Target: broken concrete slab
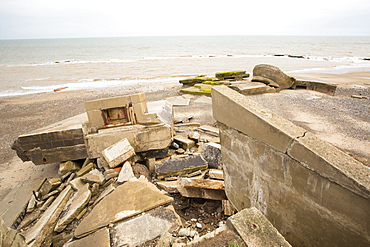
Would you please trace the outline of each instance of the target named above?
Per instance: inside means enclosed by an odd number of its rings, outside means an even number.
[[[164,124],[159,124],[154,126],[134,125],[103,129],[99,129],[98,133],[93,134],[89,134],[85,136],[89,158],[97,158],[101,157],[101,152],[108,147],[126,138],[127,138],[131,145],[133,146],[136,153],[143,152],[151,150],[158,150],[167,148],[171,144],[172,140],[172,128]]]
[[[219,129],[215,127],[208,125],[202,125],[197,129],[205,133],[218,137],[219,135]]]
[[[67,203],[58,220],[54,230],[57,232],[59,232],[63,231],[68,224],[73,221],[76,217],[83,209],[89,201],[91,197],[91,192],[89,188],[89,184],[85,184],[82,188],[80,188],[77,192],[73,194]]]
[[[283,89],[292,87],[295,82],[294,78],[287,75],[277,67],[271,65],[263,64],[259,64],[261,65],[256,65],[253,70],[253,76],[252,81],[255,82],[262,82],[266,84],[267,85],[275,87],[279,87]]]
[[[41,186],[45,180],[45,178],[38,178],[36,179],[28,180],[20,183],[17,187],[11,190],[4,198],[0,203],[0,216],[4,221],[5,225],[8,227],[12,227],[16,224],[17,220],[21,215],[23,211],[26,207],[31,196],[33,194],[32,191],[37,191]]]
[[[168,231],[181,225],[181,221],[179,217],[175,211],[172,205],[166,207],[159,207],[148,212],[140,216],[124,222],[116,224],[111,231],[113,246],[137,246],[142,244],[159,236]]]
[[[36,165],[82,159],[86,158],[87,155],[82,128],[82,123],[86,121],[88,116],[84,113],[64,120],[26,134],[20,135],[13,143],[12,148],[16,151],[19,158],[23,161],[31,161]]]
[[[45,237],[49,235],[53,230],[56,222],[58,218],[65,206],[73,190],[69,184],[58,196],[46,210],[42,216],[32,228],[27,232],[25,234],[26,243],[33,246],[40,246],[43,241],[44,241]]]
[[[130,162],[126,161],[123,165],[118,177],[117,181],[118,183],[122,183],[126,182],[130,179],[135,177],[133,172],[132,167]]]
[[[173,181],[157,181],[156,183],[158,187],[169,193],[179,193],[177,189],[177,180]]]
[[[99,185],[103,185],[105,178],[103,174],[98,170],[97,169],[93,169],[88,173],[82,176],[81,179],[84,182],[92,184],[94,183],[98,183]]]
[[[67,161],[60,164],[59,169],[60,173],[64,175],[70,172],[71,173],[73,173],[79,171],[81,168],[81,164],[77,162],[73,161]]]
[[[87,173],[91,171],[94,167],[94,164],[93,163],[89,163],[89,164],[83,167],[77,172],[76,171],[76,176],[78,177],[82,176]]]
[[[104,171],[104,176],[106,181],[110,180],[109,179],[118,177],[119,173],[115,171],[113,170],[115,169],[108,169]]]
[[[289,247],[291,246],[285,239],[260,211],[254,207],[250,207],[252,208],[247,208],[240,211],[236,214],[228,218],[227,222],[227,226],[236,231],[242,238],[248,246],[269,246]]]
[[[124,139],[110,146],[102,151],[102,155],[105,160],[110,168],[113,168],[135,155],[135,153],[134,149],[126,138],[124,138]]]
[[[220,80],[242,80],[243,78],[247,78],[249,77],[249,73],[246,73],[246,71],[242,70],[238,71],[232,71],[222,72],[218,72],[214,75]]]
[[[81,177],[78,177],[76,178],[71,181],[70,181],[69,185],[70,184],[74,190],[78,190],[84,187],[86,183],[87,182],[82,181]]]
[[[115,190],[116,187],[115,187],[113,183],[112,183],[105,187],[105,188],[100,194],[96,200],[95,201],[93,205],[95,206],[97,204],[106,196]]]
[[[216,169],[221,168],[221,158],[222,160],[221,151],[221,145],[216,143],[210,142],[208,143],[204,143],[203,145],[203,149],[201,153],[202,157],[207,161],[209,168],[214,168]]]
[[[208,174],[211,179],[224,180],[224,177],[223,170],[217,169],[210,169],[208,172]]]
[[[76,240],[67,244],[67,245],[64,246],[73,247],[82,247],[93,246],[106,247],[110,247],[110,238],[109,231],[107,227],[105,227],[81,239]]]
[[[75,237],[80,238],[103,227],[149,210],[173,201],[171,197],[164,195],[150,182],[141,180],[129,181],[119,186],[112,192],[100,201],[84,219],[80,223],[75,230]]]
[[[183,149],[187,150],[195,146],[195,141],[189,139],[183,136],[178,135],[173,138],[175,142],[179,144]]]
[[[163,161],[156,162],[155,166],[155,170],[157,177],[157,178],[161,179],[165,177],[175,176],[190,173],[199,170],[203,170],[207,169],[208,166],[206,162],[202,157],[200,154],[193,154],[195,155],[185,156],[180,158],[163,160]]]
[[[24,239],[17,231],[6,226],[6,225],[2,219],[1,217],[0,220],[0,246],[5,247],[25,247],[27,246]]]
[[[274,88],[266,85],[266,84],[259,82],[247,82],[249,83],[233,84],[232,86],[228,86],[231,88],[235,90],[244,95],[250,95],[266,93],[274,93],[278,91]]]
[[[167,101],[173,105],[174,106],[188,106],[190,102],[190,99],[187,99],[182,96],[174,96],[176,97],[172,97],[166,98],[166,102]]]
[[[204,96],[202,96],[200,97],[195,100],[194,99],[194,103],[201,103],[208,104],[212,104],[212,98],[210,97]]]
[[[179,192],[183,197],[200,198],[215,200],[226,200],[227,198],[224,189],[224,181],[205,179],[183,178],[179,178],[177,182],[177,188]]]

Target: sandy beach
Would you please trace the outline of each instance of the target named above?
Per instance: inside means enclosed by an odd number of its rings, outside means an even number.
[[[20,181],[39,176],[54,176],[58,170],[56,165],[35,166],[30,162],[22,162],[10,147],[13,142],[18,136],[67,118],[84,112],[84,101],[142,92],[146,94],[147,101],[161,100],[173,96],[178,96],[182,84],[176,83],[174,84],[163,84],[156,87],[140,86],[134,86],[114,88],[107,90],[94,90],[66,91],[5,98],[0,98],[0,135],[2,136],[0,146],[0,178],[2,178],[0,196]],[[368,99],[354,99],[349,96],[329,96],[321,93],[305,90],[284,90],[278,94],[253,95],[251,98],[267,108],[314,133],[329,142],[345,151],[350,153],[366,165],[369,165],[370,115]],[[354,86],[369,87],[370,83],[370,72],[360,72],[340,75],[316,74],[295,74],[294,77],[336,83],[345,88],[353,88]],[[212,117],[211,104],[195,104],[192,99],[190,106],[175,109],[175,113],[185,116],[194,116],[193,121],[211,125],[215,123]],[[281,107],[285,104],[292,105],[289,107]],[[194,99],[201,96],[188,96]]]

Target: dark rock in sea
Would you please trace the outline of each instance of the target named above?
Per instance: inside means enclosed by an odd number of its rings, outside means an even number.
[[[274,54],[274,56],[286,56],[283,54]]]
[[[288,55],[288,57],[293,58],[304,58],[304,56],[298,55]]]
[[[363,58],[363,60],[368,61],[370,61],[370,58]]]

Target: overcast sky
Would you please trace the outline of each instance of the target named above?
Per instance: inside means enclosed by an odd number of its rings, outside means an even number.
[[[252,1],[242,0],[116,0],[97,1],[93,0],[0,0],[0,39],[55,38],[86,37],[145,36],[211,35],[370,35],[370,0],[256,0]]]

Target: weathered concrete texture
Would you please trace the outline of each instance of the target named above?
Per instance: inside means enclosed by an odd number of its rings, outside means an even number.
[[[0,220],[0,246],[5,247],[25,247],[27,246],[24,239],[17,231],[6,226],[1,217]]]
[[[306,131],[272,112],[264,108],[255,102],[233,90],[224,86],[222,86],[212,91],[213,109],[214,118],[218,121],[226,125],[264,142],[276,149],[284,153],[295,138],[303,136]]]
[[[46,237],[51,234],[58,218],[66,204],[72,192],[71,186],[67,186],[58,196],[43,214],[41,218],[37,222],[29,231],[25,233],[25,237],[27,245],[36,246],[41,246]]]
[[[271,116],[267,118],[265,114],[272,114],[259,106],[252,103],[245,104],[245,96],[239,95],[226,89],[222,89],[222,98],[220,92],[215,92],[214,103],[214,114],[220,128],[223,166],[225,178],[225,190],[228,198],[238,211],[252,206],[260,210],[289,242],[294,246],[367,246],[370,242],[368,231],[370,201],[369,198],[370,170],[339,150],[320,140],[309,133],[301,134],[302,129],[295,126],[283,119],[279,118],[280,123],[276,123],[277,118]],[[245,128],[227,120],[231,118],[230,111],[244,117],[237,120],[253,128]],[[221,106],[223,101],[228,107]]]
[[[0,216],[4,222],[7,227],[12,227],[16,222],[18,218],[22,213],[22,212],[27,206],[28,202],[32,195],[32,191],[37,191],[41,186],[45,180],[44,178],[34,179],[25,181],[21,183],[15,188],[10,191],[4,198],[0,203]]]
[[[87,235],[88,234],[108,225],[141,213],[170,202],[174,199],[162,194],[155,186],[147,181],[137,180],[139,181],[129,181],[118,187],[112,192],[101,200],[85,218],[81,222],[75,230],[75,236],[79,238]]]
[[[147,108],[145,96],[142,92],[141,94],[122,96],[117,97],[102,99],[95,100],[93,101],[85,102],[85,107],[88,117],[88,121],[87,125],[88,133],[92,133],[102,128],[107,127],[129,124],[155,124],[160,122],[157,118],[156,113],[147,113]]]
[[[203,125],[199,127],[198,126],[198,130],[199,130],[208,134],[215,136],[219,136],[219,129],[215,127],[208,125]]]
[[[120,141],[108,147],[102,151],[102,153],[103,157],[111,169],[117,166],[125,161],[135,155],[135,153],[134,149],[130,144],[126,137]]]
[[[337,84],[333,84],[328,82],[310,81],[304,80],[296,80],[294,87],[297,89],[304,89],[316,91],[328,94],[334,96],[336,92],[337,86]]]
[[[250,82],[246,83],[243,83],[230,85],[229,88],[231,88],[235,90],[244,95],[249,95],[267,93],[272,93],[276,92],[276,89],[272,87],[265,85],[267,84],[256,82]]]
[[[223,170],[217,169],[210,169],[208,172],[209,177],[212,179],[224,180]]]
[[[206,143],[203,145],[203,149],[201,154],[203,158],[207,161],[209,168],[213,168],[217,169],[221,167],[221,145],[216,143],[210,142],[211,143]]]
[[[77,192],[73,194],[67,203],[55,227],[55,231],[60,232],[64,230],[66,226],[76,218],[76,217],[83,209],[89,201],[91,197],[91,193],[89,189],[89,184],[85,184],[82,188],[80,188]]]
[[[98,133],[86,135],[87,150],[89,158],[97,158],[101,156],[101,152],[108,147],[120,141],[125,138],[127,138],[130,144],[133,146],[136,153],[151,150],[165,149],[171,144],[172,140],[172,136],[171,127],[163,124],[153,126],[135,125],[126,126],[104,129],[100,129]]]
[[[98,170],[96,169],[94,169],[87,173],[81,177],[81,180],[84,182],[93,184],[94,183],[99,183],[97,184],[102,185],[104,183],[105,179],[104,175]]]
[[[252,81],[255,82],[262,82],[270,86],[282,88],[283,89],[292,87],[295,82],[294,78],[287,75],[278,68],[274,66],[265,64],[259,64],[261,65],[256,65],[253,70],[253,76]]]
[[[177,182],[177,188],[180,194],[184,197],[197,198],[201,198],[215,200],[226,200],[227,198],[224,189],[224,181],[205,179],[183,178],[179,178]]]
[[[207,169],[208,166],[206,162],[201,156],[200,154],[194,154],[196,155],[192,155],[178,158],[174,159],[169,159],[157,162],[156,161],[155,167],[155,171],[159,179],[169,176],[176,176],[184,174],[190,173],[197,170],[203,170]]]
[[[231,229],[235,229],[245,242],[247,246],[270,247],[287,247],[291,246],[277,230],[257,208],[253,207],[252,208],[244,209],[236,214],[228,218],[227,224]]]
[[[84,113],[53,124],[26,134],[21,135],[13,142],[12,149],[16,150],[18,156],[24,161],[32,161],[35,165],[73,160],[83,159],[87,157],[86,149],[82,128],[82,123],[87,120],[87,115]]]
[[[106,247],[110,247],[110,237],[108,228],[105,227],[81,239],[76,240],[64,246],[73,247],[82,247],[93,246]]]
[[[195,141],[189,139],[185,137],[178,135],[174,137],[174,141],[180,145],[180,147],[186,150],[191,148],[195,146]]]
[[[154,209],[150,211],[145,214],[135,218],[115,225],[112,230],[112,238],[113,246],[137,246],[155,238],[168,231],[181,225],[181,220],[177,214],[174,210],[173,205],[166,207],[161,207]]]

